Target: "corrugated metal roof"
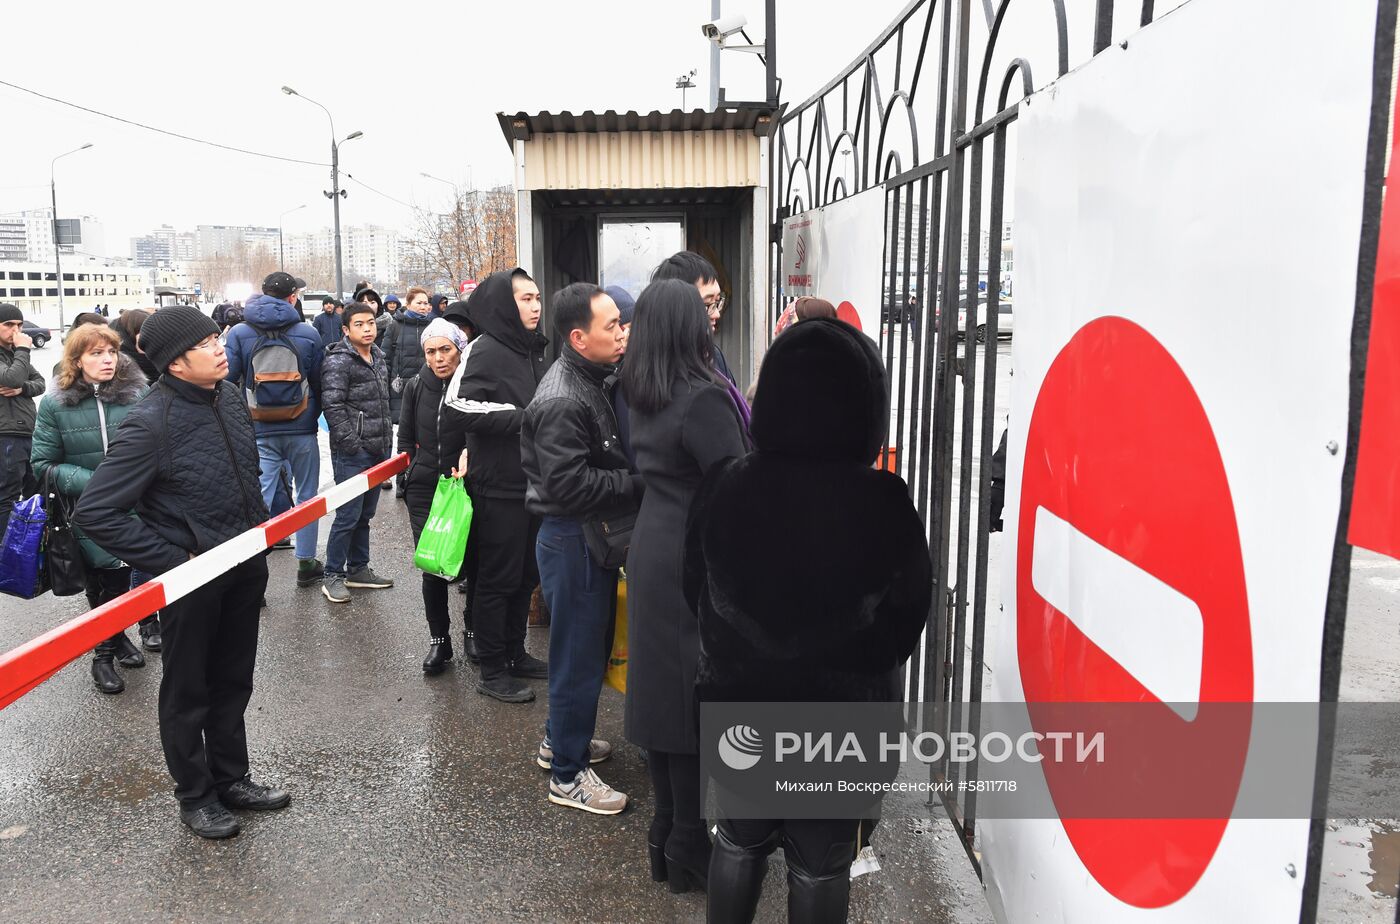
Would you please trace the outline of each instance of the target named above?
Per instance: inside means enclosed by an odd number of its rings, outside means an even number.
[[[588,111],[577,114],[566,111],[558,113],[539,112],[533,115],[523,112],[512,115],[503,112],[497,113],[498,122],[509,145],[518,137],[528,137],[535,134],[587,134],[629,132],[671,132],[752,130],[762,124],[766,128],[759,134],[766,134],[778,114],[771,110],[752,107],[734,107],[710,111],[700,110],[639,113],[634,111],[619,113],[613,110],[602,112]]]

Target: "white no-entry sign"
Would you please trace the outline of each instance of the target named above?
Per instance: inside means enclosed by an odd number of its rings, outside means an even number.
[[[1208,703],[1314,701],[1319,697],[1323,626],[1339,519],[1350,393],[1350,356],[1372,106],[1377,4],[1364,2],[1315,7],[1259,0],[1192,0],[1030,98],[1015,123],[1016,185],[1009,204],[1017,246],[1017,314],[1000,609],[987,628],[988,701],[1025,701],[1032,724],[1056,703],[1142,702],[1171,734],[1139,743],[1145,751],[1201,747],[1200,760],[1212,767],[1214,818],[982,820],[977,825],[989,898],[999,919],[1014,922],[1297,922],[1307,868],[1308,820],[1231,820],[1221,815],[1255,765],[1247,714],[1238,728],[1208,727]],[[1040,766],[1061,814],[1076,781],[1048,761]]]

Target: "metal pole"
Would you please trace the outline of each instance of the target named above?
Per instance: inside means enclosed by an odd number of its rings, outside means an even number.
[[[776,58],[775,19],[776,0],[766,0],[765,56],[766,66],[766,99],[771,105],[776,105],[778,101]]]
[[[59,330],[61,334],[64,323],[64,315],[65,311],[62,274],[61,267],[61,252],[59,246],[59,239],[56,200],[56,184],[51,163],[51,199],[52,215],[51,222],[53,239],[55,250],[56,283],[59,302]]]
[[[332,140],[332,174],[333,188],[332,192],[334,221],[334,238],[336,277],[336,290],[335,297],[338,301],[343,298],[344,289],[343,282],[342,253],[340,218],[340,189],[338,181],[338,146],[333,135]]]
[[[282,220],[279,216],[279,270],[285,272],[285,260],[283,242],[283,235]]]
[[[710,49],[709,71],[710,83],[709,110],[714,112],[718,107],[720,80],[720,48],[717,42],[712,41]],[[718,20],[721,16],[721,0],[711,0],[711,21]]]

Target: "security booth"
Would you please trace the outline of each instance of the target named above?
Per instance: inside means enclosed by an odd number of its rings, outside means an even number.
[[[544,323],[549,323],[550,295],[576,280],[621,286],[636,298],[659,262],[677,250],[690,249],[706,257],[716,268],[725,303],[716,338],[741,386],[747,388],[768,341],[766,315],[769,281],[769,135],[780,110],[747,104],[710,111],[552,113],[497,115],[514,155],[517,198],[517,252],[520,265],[532,273],[544,296]]]

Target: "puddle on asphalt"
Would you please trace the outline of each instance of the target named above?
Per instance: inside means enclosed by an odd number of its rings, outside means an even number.
[[[1377,822],[1371,836],[1371,847],[1368,855],[1372,877],[1368,886],[1374,894],[1394,898],[1400,897],[1400,833],[1400,829],[1393,822]]]

